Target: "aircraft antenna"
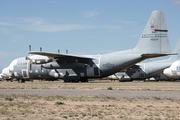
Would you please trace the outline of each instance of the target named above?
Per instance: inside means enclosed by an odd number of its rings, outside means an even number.
[[[58,53],[60,53],[60,50],[58,48]]]
[[[42,52],[42,47],[40,47],[40,52]]]
[[[31,53],[31,45],[29,45],[29,50]],[[31,57],[31,54],[30,55]]]
[[[66,54],[68,54],[68,50],[66,50]]]
[[[29,50],[31,53],[31,45],[29,45]]]

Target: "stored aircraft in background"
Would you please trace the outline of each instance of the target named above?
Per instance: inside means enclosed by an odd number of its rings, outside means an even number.
[[[173,81],[178,80],[178,79],[170,77],[162,73],[160,75],[147,79],[147,81],[154,81],[152,80],[157,81]]]
[[[4,80],[3,79],[3,75],[4,74],[0,73],[0,81]]]
[[[125,69],[134,65],[137,63],[149,58],[160,57],[170,55],[170,49],[165,20],[164,15],[162,11],[153,11],[137,44],[135,48],[133,49],[122,51],[111,53],[100,55],[75,55],[55,53],[43,52],[28,52],[28,54],[36,54],[34,55],[15,59],[8,67],[3,69],[2,73],[11,77],[19,80],[32,79],[62,79],[66,82],[72,81],[75,82],[81,81],[82,82],[87,82],[89,78],[101,78],[106,77],[120,71],[124,71]]]
[[[180,79],[180,59],[172,63],[172,65],[168,68],[166,68],[163,72],[164,74],[168,76],[176,79]]]
[[[111,80],[119,80],[119,82],[132,82],[133,80],[124,72],[120,72],[116,73],[112,75],[105,78],[102,79]],[[172,78],[162,73],[158,75],[150,78],[144,79],[142,80],[145,81],[173,81],[178,79]],[[137,79],[135,80],[139,80],[141,79]]]
[[[2,74],[1,72],[0,74],[0,81],[7,80],[7,81],[11,81],[11,78]]]
[[[177,43],[175,48],[174,49],[173,53],[178,53],[178,55],[173,55],[171,56],[167,59],[155,61],[151,62],[139,63],[133,66],[126,69],[124,75],[122,76],[117,75],[119,74],[115,74],[120,81],[124,81],[128,80],[128,81],[132,80],[130,81],[137,80],[141,80],[150,79],[152,77],[157,80],[160,80],[161,78],[168,79],[168,80],[172,78],[166,76],[160,73],[163,73],[163,70],[171,66],[172,63],[177,60],[180,60],[180,38],[179,41]],[[177,67],[176,66],[176,70],[179,70],[177,69],[178,67]],[[175,65],[177,63],[176,61]],[[180,65],[180,64],[179,64],[177,65]],[[175,70],[174,68],[173,70]],[[179,69],[180,67],[180,66],[179,67]],[[180,76],[180,73],[179,74]],[[127,77],[124,77],[125,76]]]

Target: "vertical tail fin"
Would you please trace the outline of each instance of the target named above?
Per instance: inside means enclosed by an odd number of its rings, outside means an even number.
[[[169,59],[171,61],[173,61],[180,60],[180,38],[179,40],[176,45],[176,46],[173,51],[173,53],[178,53],[178,55],[171,55]]]
[[[136,46],[133,50],[133,52],[138,53],[171,53],[169,42],[168,36],[167,32],[168,32],[166,25],[165,19],[164,15],[162,11],[153,11],[150,17],[142,34],[139,40],[137,45]]]

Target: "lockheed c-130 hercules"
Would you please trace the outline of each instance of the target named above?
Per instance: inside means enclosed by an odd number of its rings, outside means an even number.
[[[153,11],[137,44],[134,49],[127,50],[111,53],[100,55],[80,55],[62,54],[58,53],[40,52],[28,52],[28,54],[35,54],[35,55],[19,58],[13,60],[9,67],[3,69],[2,73],[13,78],[15,78],[21,81],[27,79],[62,79],[66,82],[71,82],[69,81],[76,82],[80,81],[83,82],[87,82],[89,78],[101,78],[106,77],[120,71],[122,71],[129,67],[133,66],[137,63],[149,58],[159,57],[164,56],[171,55],[168,37],[166,28],[165,18],[162,11]]]

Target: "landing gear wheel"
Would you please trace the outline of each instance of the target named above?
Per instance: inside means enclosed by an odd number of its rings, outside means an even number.
[[[64,83],[72,82],[71,81],[67,80],[64,80]]]
[[[72,80],[72,82],[77,83],[80,81],[78,80]]]
[[[88,79],[83,78],[82,80],[81,78],[81,82],[88,82]]]
[[[18,83],[25,83],[25,80],[24,79],[20,79],[19,78]]]

